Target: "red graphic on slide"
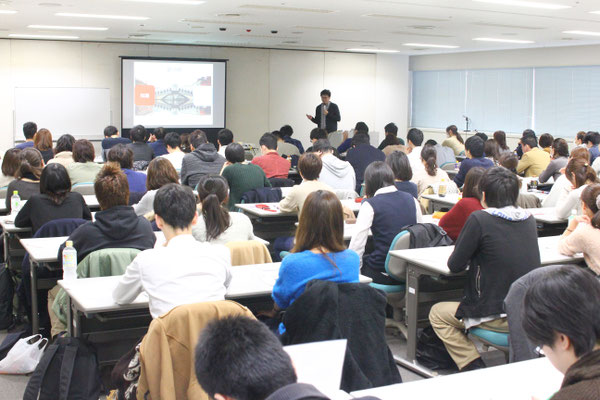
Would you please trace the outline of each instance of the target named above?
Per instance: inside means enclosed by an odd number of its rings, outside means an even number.
[[[152,85],[135,85],[135,94],[134,101],[135,105],[140,106],[153,106],[155,103],[155,87]]]

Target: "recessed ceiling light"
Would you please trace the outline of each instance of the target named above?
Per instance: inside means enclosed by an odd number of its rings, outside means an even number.
[[[528,1],[512,0],[472,0],[476,2],[494,4],[521,7],[536,8],[540,9],[557,10],[571,8],[571,6],[565,5],[556,4],[539,2]]]
[[[65,26],[43,25],[29,25],[28,28],[38,29],[59,30],[73,30],[96,31],[105,31],[109,29],[105,27],[91,27],[69,26]]]
[[[571,31],[563,31],[563,33],[568,34],[582,35],[591,36],[600,36],[600,32],[586,31],[582,31],[575,30]]]
[[[99,19],[107,19],[128,20],[147,20],[150,18],[148,17],[136,16],[114,15],[90,14],[74,13],[56,13],[55,16],[70,17],[88,18]]]
[[[534,41],[526,40],[509,39],[491,38],[475,38],[472,40],[476,41],[495,42],[503,43],[524,44],[529,44],[534,43]]]
[[[80,37],[76,36],[72,36],[54,35],[43,35],[21,34],[10,34],[7,36],[11,37],[20,38],[42,39],[77,39]]]
[[[123,0],[126,1],[134,2],[155,3],[161,4],[178,5],[199,5],[205,3],[205,1],[195,0]]]
[[[453,45],[445,45],[433,44],[413,43],[406,43],[402,45],[405,46],[415,47],[434,48],[445,48],[450,49],[459,48],[459,46]]]
[[[380,49],[374,49],[356,48],[350,48],[345,50],[355,52],[380,53],[396,53],[400,52],[398,50]]]
[[[18,11],[10,10],[0,10],[0,14],[16,14],[17,12]]]

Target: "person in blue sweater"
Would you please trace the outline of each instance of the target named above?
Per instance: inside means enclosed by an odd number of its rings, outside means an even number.
[[[147,175],[141,172],[135,171],[133,169],[133,158],[134,158],[132,150],[127,147],[123,144],[118,144],[112,147],[108,153],[107,158],[109,162],[117,163],[127,177],[130,192],[146,193],[146,183]]]
[[[338,146],[337,150],[339,154],[345,153],[351,148],[353,144],[352,137],[348,137],[348,131],[343,131],[343,142]],[[353,131],[353,136],[359,133],[364,133],[368,134],[369,129],[366,123],[361,121],[357,122]]]
[[[154,129],[153,134],[152,132],[151,140],[153,139],[155,140],[147,144],[154,150],[155,158],[163,155],[168,154],[168,152],[165,144],[164,139],[166,135],[166,130],[161,127]]]
[[[343,237],[344,227],[342,204],[335,194],[329,191],[319,190],[309,195],[300,214],[299,223],[295,238],[295,245],[290,254],[284,258],[281,264],[278,278],[273,288],[272,297],[275,303],[275,311],[286,309],[303,293],[308,282],[315,279],[331,281],[341,283],[355,283],[359,281],[359,272],[360,264],[359,257],[356,252],[346,249]],[[285,327],[280,323],[279,330],[280,334],[285,333]]]
[[[600,133],[591,131],[587,132],[583,140],[583,142],[587,147],[590,154],[590,165],[594,163],[595,159],[600,156],[600,151],[599,147],[600,141]]]
[[[474,167],[480,167],[487,169],[495,165],[492,161],[486,158],[484,152],[485,143],[479,136],[472,136],[465,141],[465,150],[467,158],[461,162],[458,174],[454,177],[454,181],[459,188],[463,186],[467,174],[470,169]]]

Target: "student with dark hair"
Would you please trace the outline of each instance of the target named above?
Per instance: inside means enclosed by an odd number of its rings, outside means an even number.
[[[131,139],[121,137],[119,131],[116,127],[112,126],[107,126],[104,130],[104,138],[101,143],[102,151],[102,155],[103,161],[105,161],[109,150],[114,146],[118,144],[126,145],[131,144]]]
[[[133,170],[134,157],[133,152],[129,147],[122,144],[118,144],[110,149],[107,156],[109,162],[113,162],[118,164],[127,177],[130,192],[135,192],[142,193],[146,192],[146,187],[147,173],[136,171]]]
[[[396,235],[406,226],[421,222],[421,208],[417,200],[410,194],[397,190],[394,181],[394,174],[391,168],[384,162],[377,161],[368,166],[365,172],[365,199],[360,208],[357,218],[355,232],[352,237],[348,248],[355,251],[362,260],[362,274],[371,277],[375,283],[384,284],[398,284],[386,274],[384,264],[391,244]],[[371,229],[373,236],[374,249],[370,254],[364,255],[369,232]]]
[[[536,138],[532,136],[526,136],[521,139],[520,143],[523,154],[517,167],[517,173],[526,177],[537,177],[545,170],[550,162],[550,155],[539,148]]]
[[[226,161],[224,157],[218,154],[217,150],[213,144],[208,142],[206,135],[202,130],[195,130],[190,137],[190,143],[192,152],[183,157],[181,172],[181,183],[190,187],[195,188],[201,177],[205,175],[218,174],[220,173]]]
[[[191,133],[184,133],[180,134],[180,148],[183,153],[188,154],[192,151],[190,141]]]
[[[321,190],[334,191],[329,185],[318,181],[322,168],[322,162],[320,158],[317,154],[307,152],[300,157],[298,164],[298,171],[303,180],[300,185],[294,185],[287,195],[279,202],[279,207],[282,212],[301,212],[306,199],[313,191]]]
[[[550,154],[551,156],[551,160],[545,170],[540,174],[538,179],[540,183],[546,183],[551,177],[555,182],[560,177],[562,169],[566,167],[569,156],[569,150],[568,143],[564,139],[558,138],[553,141]]]
[[[288,143],[293,145],[297,147],[298,151],[302,154],[304,153],[304,149],[302,144],[299,140],[292,138],[293,132],[294,134],[293,128],[289,125],[285,125],[281,127],[279,131],[285,143]]]
[[[196,224],[193,226],[192,233],[196,240],[203,242],[208,242],[218,244],[225,244],[229,242],[252,240],[255,238],[251,221],[245,214],[236,212],[229,212],[227,207],[229,187],[226,180],[222,176],[214,175],[206,175],[201,178],[197,187],[198,195],[201,205],[201,215]]]
[[[13,148],[6,151],[2,160],[0,180],[0,187],[7,187],[9,183],[14,180],[18,170],[20,169],[21,161],[21,149]]]
[[[533,137],[536,141],[537,144],[537,137],[534,131],[530,129],[525,129],[522,134],[522,138],[520,139],[527,137]],[[519,159],[520,160],[523,155],[523,153],[522,144],[520,140],[519,143],[515,151],[516,154]]]
[[[117,304],[127,304],[133,302],[142,291],[148,294],[150,313],[154,319],[180,305],[211,301],[223,300],[231,279],[231,254],[226,246],[197,242],[192,235],[192,228],[197,220],[196,203],[192,189],[175,183],[170,183],[160,188],[156,194],[154,204],[157,226],[164,232],[166,245],[140,252],[128,267],[113,292],[113,298]]]
[[[492,139],[488,139],[484,144],[484,154],[485,158],[486,158],[494,163],[497,158],[499,153],[498,151],[496,142]]]
[[[547,273],[544,278],[536,281],[526,292],[522,309],[523,329],[531,342],[540,346],[543,352],[550,361],[564,376],[560,390],[552,396],[550,400],[590,400],[598,398],[598,388],[600,384],[600,318],[600,283],[586,272],[576,266],[562,266]]]
[[[510,152],[506,152],[501,154],[498,160],[498,164],[503,167],[516,174],[516,168],[518,164],[519,161],[515,153]]]
[[[272,187],[262,168],[254,164],[245,164],[245,152],[242,146],[238,143],[230,143],[225,151],[227,161],[226,165],[221,174],[226,179],[230,189],[228,207],[231,211],[235,209],[235,204],[239,204],[243,194],[254,189],[268,187]]]
[[[338,146],[337,150],[339,154],[343,154],[347,152],[351,148],[353,144],[353,136],[359,133],[363,133],[368,134],[369,132],[369,128],[365,122],[360,121],[356,123],[356,124],[352,132],[352,137],[349,137],[349,132],[344,130],[343,135],[343,142]],[[329,137],[324,137],[327,138]]]
[[[311,142],[311,146],[305,150],[307,151],[305,152],[312,152],[314,151],[313,146],[317,141],[323,139],[327,139],[328,141],[328,136],[327,132],[323,129],[317,128],[315,128],[311,130],[309,137]]]
[[[422,168],[413,173],[412,182],[416,183],[419,197],[428,187],[443,183],[450,184],[450,179],[446,171],[438,167],[437,162],[437,152],[434,146],[427,145],[422,147],[421,154],[421,162]]]
[[[295,244],[289,255],[283,259],[280,268],[278,278],[273,288],[272,296],[275,303],[275,309],[285,310],[303,293],[306,285],[310,281],[316,279],[337,282],[358,282],[359,276],[359,257],[354,251],[346,249],[343,237],[344,225],[342,204],[335,194],[327,190],[317,190],[310,193],[307,197],[300,213],[298,227],[295,237]],[[281,323],[278,330],[282,335],[285,331],[285,327]],[[314,154],[304,153],[309,156],[316,157]]]
[[[552,135],[548,133],[545,133],[541,135],[539,139],[539,143],[538,143],[542,150],[547,152],[547,153],[551,154],[551,147],[554,141],[554,139]]]
[[[271,133],[276,137],[277,141],[277,151],[280,156],[287,159],[291,161],[292,166],[295,166],[300,155],[301,155],[299,149],[294,144],[286,142],[283,133],[280,131],[272,131]]]
[[[438,225],[445,231],[452,240],[456,241],[459,237],[460,233],[468,218],[474,211],[482,210],[481,197],[479,186],[481,179],[485,173],[486,169],[479,167],[473,167],[467,174],[463,188],[462,197],[440,220]]]
[[[564,173],[564,170],[560,170],[561,174],[555,181],[548,195],[542,202],[542,207],[555,207],[558,203],[560,201],[567,197],[573,189],[573,185]],[[575,147],[571,152],[570,156],[567,163],[573,159],[581,159],[585,162],[589,163],[589,152],[586,147]]]
[[[137,215],[143,216],[154,211],[153,206],[155,197],[158,190],[162,187],[170,183],[179,183],[179,180],[177,172],[170,162],[162,157],[159,157],[152,160],[149,165],[146,172],[145,186],[146,192],[137,204],[133,205],[134,210]],[[130,182],[130,192],[132,191]]]
[[[587,148],[587,147],[584,142],[584,140],[586,133],[585,131],[579,131],[576,135],[576,137],[574,141],[574,144],[577,146],[574,148],[582,147]]]
[[[252,164],[256,165],[262,168],[267,178],[287,178],[288,176],[291,165],[290,161],[280,156],[277,151],[278,142],[276,136],[270,133],[266,133],[260,138],[259,143],[262,155],[256,157],[252,160]]]
[[[166,135],[166,131],[163,127],[159,127],[155,129],[154,128],[151,138],[152,141],[149,145],[153,151],[154,157],[158,157],[163,155],[168,154],[165,144],[164,139]]]
[[[140,125],[135,125],[130,131],[130,136],[132,143],[126,145],[133,153],[133,161],[145,161],[149,163],[155,156],[154,152],[151,146],[149,146],[147,142],[148,138],[148,133],[144,126]]]
[[[53,144],[51,132],[48,129],[42,128],[34,135],[34,147],[40,151],[44,160],[44,164],[54,157]]]
[[[397,137],[398,128],[392,121],[384,127],[385,137],[383,141],[379,145],[378,149],[383,151],[386,147],[391,146],[396,146],[405,144],[403,139]]]
[[[571,159],[568,163],[565,170],[565,176],[572,185],[572,189],[569,193],[564,193],[562,197],[558,199],[555,210],[557,218],[567,219],[575,209],[577,215],[582,215],[581,195],[587,186],[591,184],[598,183],[597,175],[586,160],[579,158],[577,159]]]
[[[60,164],[50,164],[43,169],[40,180],[40,193],[30,197],[18,214],[14,222],[16,227],[31,227],[33,234],[46,223],[53,220],[65,218],[77,218],[91,220],[91,214],[84,200],[83,196],[79,193],[71,192],[71,183],[65,167]]]
[[[416,184],[411,181],[413,175],[407,155],[402,152],[396,151],[386,156],[386,162],[390,167],[394,173],[395,183],[397,190],[411,194],[414,198],[418,199],[418,189]]]
[[[50,159],[47,164],[58,163],[62,165],[66,168],[69,165],[74,162],[72,155],[72,151],[75,139],[71,134],[65,134],[60,136],[58,140],[54,149],[54,158]]]
[[[175,132],[168,132],[164,138],[167,154],[162,155],[161,157],[166,159],[171,162],[173,166],[178,173],[181,171],[183,159],[186,154],[180,149],[181,143],[181,139],[179,134]]]
[[[476,136],[480,138],[484,141],[484,143],[488,140],[488,136],[485,133],[481,132],[476,132],[474,136]]]
[[[83,183],[93,183],[98,172],[102,169],[102,165],[94,162],[95,154],[93,145],[90,141],[83,139],[74,141],[72,154],[74,162],[67,166],[67,171],[71,180],[72,185]]]
[[[234,139],[234,136],[232,131],[228,129],[222,129],[218,132],[217,137],[217,142],[219,146],[218,152],[221,156],[226,157],[225,153],[226,149],[229,144],[233,143]]]
[[[593,164],[597,157],[600,157],[600,151],[599,147],[600,141],[600,133],[592,131],[586,132],[583,142],[587,147],[590,154],[590,164]]]
[[[423,132],[416,128],[411,128],[407,134],[407,144],[408,156],[409,160],[413,173],[413,175],[419,171],[424,170],[423,165],[421,159],[421,154],[424,137]]]
[[[464,141],[457,128],[456,125],[451,125],[446,128],[446,133],[448,138],[443,141],[442,145],[450,148],[454,151],[454,155],[457,156],[465,151]]]
[[[516,175],[501,167],[492,167],[486,171],[480,182],[481,200],[484,210],[474,211],[468,218],[456,242],[454,250],[447,262],[451,272],[456,273],[464,271],[470,265],[462,302],[443,302],[435,304],[429,313],[429,319],[436,334],[442,341],[458,368],[463,371],[481,368],[485,366],[474,344],[465,334],[465,330],[475,326],[498,332],[508,332],[508,326],[503,306],[503,302],[512,283],[523,275],[540,266],[540,255],[538,246],[536,220],[529,213],[515,206],[519,193],[519,183]]]
[[[347,152],[346,159],[352,166],[354,168],[356,179],[356,186],[355,191],[360,194],[366,168],[372,163],[376,161],[385,161],[385,154],[380,150],[371,145],[370,144],[370,138],[368,134],[359,131],[352,139],[352,148]]]
[[[498,155],[499,156],[505,153],[511,153],[511,152],[506,143],[506,135],[504,131],[500,130],[494,132],[493,136],[493,140],[495,141],[497,145]]]
[[[348,190],[354,191],[356,187],[356,180],[354,168],[352,166],[348,161],[343,161],[334,155],[334,150],[328,139],[321,139],[314,143],[313,150],[316,154],[320,156],[323,166],[319,177],[319,181],[328,185],[333,189]]]
[[[328,133],[337,131],[337,124],[341,119],[340,112],[338,106],[330,101],[331,93],[329,90],[325,89],[320,92],[321,102],[316,108],[315,115],[314,117],[306,113],[306,117],[320,128],[325,129]]]
[[[33,122],[25,122],[22,127],[25,140],[25,142],[16,145],[14,147],[22,150],[29,147],[34,147],[34,136],[37,131],[37,125]]]
[[[467,139],[465,143],[465,150],[467,158],[461,162],[458,174],[454,177],[454,181],[458,187],[462,186],[469,170],[474,167],[481,167],[487,169],[493,166],[495,164],[484,157],[485,142],[479,136],[472,136]]]
[[[11,197],[16,190],[22,200],[27,200],[35,194],[40,194],[40,179],[44,165],[43,159],[41,153],[36,149],[32,147],[27,147],[20,152],[20,164],[15,174],[15,179],[8,184],[6,200],[6,208],[10,214],[11,208]]]

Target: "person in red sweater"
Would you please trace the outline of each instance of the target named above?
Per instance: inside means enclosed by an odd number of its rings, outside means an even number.
[[[448,235],[452,240],[456,241],[461,231],[469,216],[475,211],[483,209],[481,202],[481,195],[478,186],[481,179],[486,170],[481,167],[474,167],[469,170],[466,176],[461,200],[451,208],[451,210],[442,217],[439,222],[439,226],[445,230]]]
[[[288,160],[280,156],[277,151],[277,138],[272,133],[265,133],[260,139],[259,144],[263,155],[253,158],[252,163],[262,168],[267,178],[288,178],[289,170],[292,164]]]

